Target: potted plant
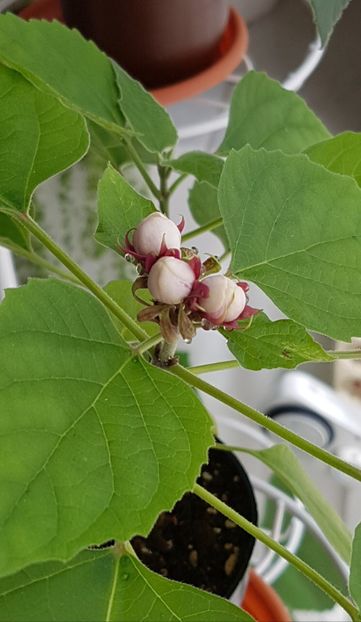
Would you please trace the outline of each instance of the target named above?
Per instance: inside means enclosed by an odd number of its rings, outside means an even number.
[[[180,522],[175,505],[190,493],[197,498],[189,520],[206,513],[218,524],[201,522],[200,537],[212,528],[212,554],[224,543],[223,574],[231,578],[242,548],[234,540],[223,541],[222,527],[248,533],[248,556],[254,537],[286,559],[340,604],[355,622],[360,620],[360,527],[352,540],[345,526],[314,487],[285,443],[260,452],[218,444],[215,424],[194,390],[207,394],[319,460],[349,476],[361,481],[361,470],[309,442],[204,380],[202,374],[239,365],[252,369],[294,366],[312,360],[330,363],[340,357],[359,356],[359,352],[324,351],[306,329],[345,340],[360,334],[361,288],[360,278],[361,194],[354,166],[360,147],[360,136],[349,133],[334,138],[300,99],[263,74],[251,73],[235,89],[227,131],[216,154],[194,153],[175,156],[176,131],[166,111],[131,76],[78,34],[55,22],[25,21],[10,14],[0,16],[0,183],[1,243],[37,262],[32,240],[37,240],[64,266],[55,268],[56,277],[30,280],[25,286],[9,291],[0,306],[0,397],[1,495],[0,620],[186,620],[250,621],[248,614],[223,598],[168,576],[173,563],[166,555],[175,548],[174,523]],[[106,148],[116,138],[140,172],[153,198],[138,193],[115,166],[107,164],[98,186],[98,223],[95,238],[137,269],[133,279],[101,287],[38,225],[32,194],[43,181],[78,162],[89,149],[91,129]],[[217,474],[225,454],[247,451],[268,465],[304,503],[340,556],[351,565],[349,597],[255,524],[255,509],[247,515],[236,492],[229,494],[230,477]],[[231,361],[213,361],[194,370],[178,363],[178,341],[191,341],[201,331],[219,331],[235,358]],[[208,199],[194,213],[201,226],[188,232],[183,218],[177,224],[167,216],[172,194],[187,175],[194,175]],[[210,248],[204,257],[190,244],[204,230],[217,231],[233,259],[226,273]],[[289,318],[273,322],[252,304],[247,281],[259,284]],[[187,525],[184,537],[189,565],[195,571],[203,561]],[[160,181],[150,175],[145,161],[155,161]],[[149,554],[153,561],[160,575],[144,564]],[[222,490],[215,485],[218,477],[225,480]]]

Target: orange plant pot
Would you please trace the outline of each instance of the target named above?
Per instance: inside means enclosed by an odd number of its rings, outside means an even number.
[[[235,9],[231,8],[228,23],[218,46],[218,56],[213,64],[195,75],[175,83],[150,90],[155,98],[163,105],[169,105],[198,95],[214,87],[225,79],[241,62],[248,48],[248,30],[245,22]],[[60,0],[37,0],[21,12],[20,16],[27,20],[33,18],[64,21],[60,4]]]
[[[255,618],[256,622],[292,622],[291,618],[288,611],[275,591],[268,585],[253,571],[251,571],[249,581],[244,599],[241,605],[249,614]]]

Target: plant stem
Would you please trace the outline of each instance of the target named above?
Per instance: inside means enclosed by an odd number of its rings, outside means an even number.
[[[132,159],[134,163],[138,169],[144,180],[154,196],[159,200],[162,198],[161,193],[151,178],[141,160],[137,152],[133,146],[130,141],[126,140],[125,143],[126,148]]]
[[[137,345],[134,349],[134,353],[137,355],[142,355],[153,347],[157,345],[161,342],[163,338],[161,334],[160,333],[158,334],[153,336],[144,341]]]
[[[230,369],[234,368],[241,367],[240,363],[236,360],[229,360],[225,361],[222,361],[201,365],[191,367],[187,368],[194,374],[197,375]],[[361,348],[360,350],[338,351],[330,350],[326,351],[334,360],[343,359],[341,360],[354,359],[361,359]],[[319,361],[318,362],[316,358],[314,362],[330,363],[334,362],[333,360],[325,361]],[[306,362],[309,363],[313,361],[311,360]]]
[[[211,231],[222,225],[223,221],[222,218],[218,218],[192,231],[187,233],[182,236],[182,240],[183,242],[188,241],[188,240],[200,235],[205,232],[210,231]]]
[[[161,363],[166,363],[171,359],[174,357],[177,348],[178,340],[177,338],[172,341],[168,342],[164,340],[161,347],[158,358]]]
[[[148,335],[109,295],[89,276],[85,273],[69,255],[54,242],[51,238],[29,215],[19,212],[16,216],[31,234],[39,240],[77,279],[81,283],[99,299],[111,312],[137,339],[142,340],[147,339]]]
[[[177,178],[169,188],[168,190],[169,196],[173,194],[178,187],[188,176],[188,174],[187,173],[183,173]]]
[[[189,371],[196,375],[200,375],[206,373],[220,371],[240,367],[239,361],[235,360],[229,360],[227,361],[223,361],[190,367],[189,366]]]
[[[169,193],[167,185],[167,180],[171,171],[171,169],[167,167],[158,166],[158,172],[160,180],[160,192],[161,196],[159,200],[159,204],[161,212],[167,216],[168,216],[169,212]]]
[[[253,524],[204,488],[195,483],[193,491],[196,495],[247,532],[290,563],[336,602],[354,619],[358,614],[357,610],[348,598],[343,595],[340,591],[314,569],[301,559],[292,553],[278,542],[269,536],[261,529]]]
[[[171,367],[169,371],[182,379],[187,383],[237,411],[251,420],[302,450],[332,467],[342,472],[361,482],[361,470],[349,464],[332,454],[292,432],[274,420],[240,401],[208,383],[180,365]]]
[[[327,353],[332,356],[335,360],[340,359],[361,359],[361,349],[357,350],[335,351],[328,350]]]
[[[73,276],[70,272],[68,273],[59,268],[40,256],[34,252],[28,251],[19,247],[13,247],[9,245],[8,247],[10,251],[17,255],[38,266],[49,272],[56,274],[63,279],[64,279],[79,285],[79,280]]]

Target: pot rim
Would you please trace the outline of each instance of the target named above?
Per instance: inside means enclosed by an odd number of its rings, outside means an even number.
[[[229,21],[224,32],[220,46],[221,55],[212,65],[193,76],[182,81],[156,89],[152,89],[151,92],[158,102],[164,105],[171,105],[189,99],[202,93],[218,85],[240,65],[248,49],[249,37],[248,29],[245,21],[234,7],[230,7]]]

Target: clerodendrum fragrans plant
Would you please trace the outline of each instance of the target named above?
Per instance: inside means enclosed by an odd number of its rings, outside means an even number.
[[[249,615],[225,600],[150,572],[136,557],[129,541],[135,534],[147,535],[161,511],[168,510],[189,490],[293,564],[359,621],[361,602],[361,529],[357,529],[353,545],[348,531],[307,478],[287,444],[252,453],[268,465],[304,503],[338,553],[351,567],[349,597],[341,592],[316,571],[195,482],[214,440],[214,424],[193,389],[206,393],[319,460],[360,481],[361,471],[305,440],[200,378],[204,372],[240,365],[253,370],[277,367],[291,368],[308,361],[332,362],[337,357],[358,356],[359,352],[325,352],[306,329],[346,341],[361,334],[361,135],[347,133],[333,137],[298,96],[261,74],[249,73],[234,90],[228,128],[216,154],[193,152],[177,157],[173,153],[178,135],[168,115],[143,88],[89,42],[56,22],[25,21],[7,14],[0,18],[0,241],[15,252],[40,262],[30,243],[36,237],[66,268],[54,278],[34,280],[7,294],[0,308],[0,575],[0,621],[199,620],[249,620]],[[94,282],[38,224],[31,197],[39,183],[79,161],[93,144],[99,146],[109,162],[99,183],[97,240],[134,263],[139,273],[132,286],[126,282],[113,283],[112,292]],[[177,342],[204,330],[219,330],[236,359],[188,369],[180,365],[176,356]],[[183,234],[184,218],[175,223],[167,217],[170,196],[188,175],[197,178],[190,196],[190,208],[200,228]],[[218,235],[232,260],[226,273],[210,248],[206,261],[187,242],[208,229]],[[288,318],[274,322],[252,306],[247,282],[258,284]],[[152,200],[138,193],[122,176],[121,162],[134,162],[148,186]],[[89,546],[115,540],[110,550],[89,550]],[[148,165],[158,169],[159,185],[149,173]]]

